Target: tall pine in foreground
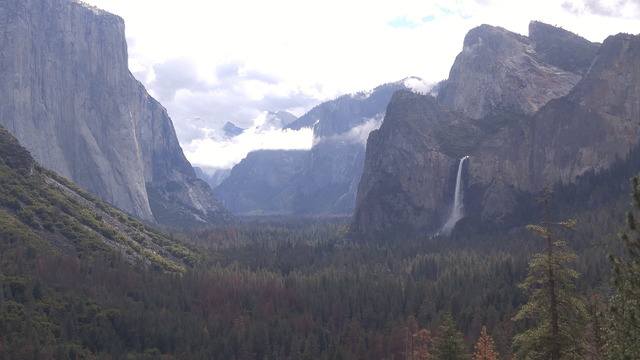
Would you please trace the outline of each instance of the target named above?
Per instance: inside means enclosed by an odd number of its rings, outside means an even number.
[[[640,208],[640,183],[637,175],[632,180],[633,211],[627,212],[627,230],[620,233],[619,237],[623,242],[627,251],[624,257],[612,255],[609,258],[613,265],[613,275],[612,279],[616,292],[611,301],[611,320],[609,325],[610,335],[608,346],[609,358],[627,360],[640,359],[640,222],[636,216]]]
[[[567,249],[566,243],[556,236],[552,229],[556,227],[574,229],[575,221],[555,222],[550,221],[549,206],[550,190],[545,188],[539,201],[544,205],[545,218],[540,224],[527,226],[536,236],[545,240],[545,248],[543,252],[534,254],[529,264],[528,274],[523,283],[518,285],[530,296],[528,302],[519,310],[514,319],[531,321],[532,327],[514,338],[517,359],[580,359],[583,346],[584,320],[585,316],[584,303],[573,294],[574,282],[580,275],[568,265],[576,261],[577,256]]]
[[[439,360],[463,360],[467,359],[465,352],[465,347],[463,338],[461,333],[457,331],[452,316],[447,314],[444,319],[444,323],[440,327],[440,334],[435,341],[434,350],[434,359]]]

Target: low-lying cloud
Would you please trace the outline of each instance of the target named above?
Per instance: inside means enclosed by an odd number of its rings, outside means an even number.
[[[203,171],[211,173],[216,170],[229,169],[246,157],[249,152],[259,150],[309,150],[313,143],[313,129],[305,128],[299,130],[283,129],[271,126],[262,126],[270,115],[266,112],[254,120],[254,125],[239,135],[231,138],[225,137],[219,129],[205,129],[207,136],[194,139],[187,143],[182,144],[184,153],[194,166],[201,167]]]
[[[372,118],[365,119],[362,124],[352,128],[348,131],[343,133],[324,137],[320,137],[314,138],[313,142],[314,146],[327,141],[348,144],[360,144],[365,147],[369,134],[373,131],[379,129],[384,119],[384,114],[379,114]]]
[[[299,116],[320,102],[322,89],[315,87],[301,87],[286,82],[271,74],[251,68],[241,61],[227,61],[216,66],[208,78],[195,63],[186,59],[173,59],[154,65],[145,72],[134,73],[145,84],[151,95],[158,99],[170,112],[179,140],[184,145],[196,140],[203,140],[211,130],[222,129],[225,123],[230,122],[242,128],[251,128],[265,111],[287,111]]]
[[[404,80],[404,85],[410,89],[414,92],[424,94],[431,94],[433,91],[436,84],[435,82],[415,77],[410,77]]]

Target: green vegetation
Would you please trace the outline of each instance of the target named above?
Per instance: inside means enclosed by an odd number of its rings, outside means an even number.
[[[33,160],[30,155],[5,129],[0,128],[0,211],[3,227],[16,236],[32,239],[28,243],[50,244],[62,252],[72,252],[82,258],[92,258],[99,255],[123,252],[128,254],[132,260],[144,262],[168,272],[185,272],[185,262],[192,265],[200,261],[199,256],[184,245],[170,241],[152,229],[127,215],[114,209],[60,176],[49,170],[44,169]]]
[[[544,288],[532,286],[524,293],[517,285],[537,282],[527,275],[527,264],[532,257],[530,274],[545,263],[539,244],[523,229],[472,231],[469,227],[450,238],[398,237],[392,242],[383,240],[370,243],[347,238],[349,218],[305,219],[271,218],[249,218],[219,227],[165,230],[166,236],[105,204],[54,173],[40,168],[5,132],[0,134],[0,245],[0,359],[186,359],[406,359],[471,358],[484,359],[509,358],[527,336],[545,323],[535,320],[513,321],[519,310],[543,303]],[[637,274],[637,250],[614,257],[617,294],[610,315],[604,316],[610,266],[605,255],[622,247],[607,233],[617,226],[608,204],[619,200],[614,196],[601,206],[573,214],[583,225],[567,236],[577,256],[572,264],[562,251],[552,252],[562,266],[555,274],[584,274],[575,283],[575,295],[590,294],[586,322],[574,322],[589,341],[579,354],[609,354],[618,359],[638,357],[633,346],[617,358],[615,348],[631,342],[636,333],[624,333],[620,317],[633,319],[637,310]],[[626,235],[630,249],[635,249],[637,224]],[[539,233],[549,231],[542,221]],[[607,317],[613,320],[606,332]]]
[[[611,335],[608,347],[612,359],[637,359],[640,353],[640,228],[640,223],[637,217],[638,210],[640,210],[640,187],[639,176],[632,178],[632,194],[634,211],[629,211],[626,218],[628,230],[620,232],[620,238],[624,244],[627,253],[622,256],[611,255],[610,260],[613,264],[613,282],[616,292],[611,302],[611,320],[608,325]]]
[[[455,158],[459,158],[473,152],[483,139],[483,133],[475,127],[470,126],[467,124],[457,124],[455,125],[448,125],[435,128],[434,133],[443,153]]]
[[[465,347],[463,341],[462,334],[456,330],[453,320],[449,314],[445,318],[443,323],[440,328],[440,335],[434,346],[434,355],[436,359],[447,360],[466,360],[465,351]]]
[[[524,119],[523,115],[513,113],[506,111],[495,111],[482,118],[470,123],[458,124],[441,124],[434,129],[434,134],[441,148],[443,153],[455,158],[460,158],[463,156],[471,154],[480,144],[499,131],[508,125],[516,123]]]
[[[526,226],[546,242],[544,251],[533,255],[529,265],[529,272],[524,282],[519,285],[529,296],[529,301],[517,312],[515,320],[531,319],[535,324],[523,333],[516,336],[514,340],[518,353],[518,358],[527,359],[581,359],[585,344],[583,340],[585,311],[584,303],[573,294],[574,282],[580,275],[569,265],[577,260],[577,255],[568,250],[565,242],[558,237],[552,229],[552,225],[575,230],[575,220],[564,222],[552,222],[549,217],[549,207],[550,189],[544,188],[543,197],[539,200],[545,204],[545,220],[539,225],[532,225]]]

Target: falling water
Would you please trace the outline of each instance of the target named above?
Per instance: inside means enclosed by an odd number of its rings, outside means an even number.
[[[445,235],[449,235],[457,222],[463,218],[463,207],[462,176],[463,163],[470,156],[465,156],[460,159],[458,168],[455,188],[453,208],[449,217],[445,223],[440,231],[440,233]]]

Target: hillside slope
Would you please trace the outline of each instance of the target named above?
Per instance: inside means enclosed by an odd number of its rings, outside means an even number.
[[[115,209],[53,172],[42,167],[31,156],[6,129],[0,127],[0,237],[5,241],[24,241],[27,246],[42,251],[49,249],[83,258],[92,258],[99,255],[111,254],[123,257],[128,262],[152,267],[168,272],[179,273],[185,271],[185,266],[197,264],[199,256],[184,246],[166,238],[135,219]]]

